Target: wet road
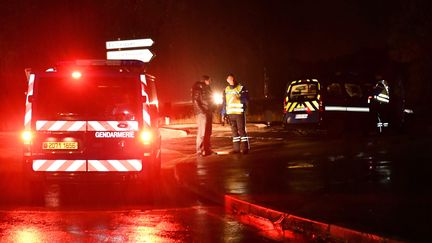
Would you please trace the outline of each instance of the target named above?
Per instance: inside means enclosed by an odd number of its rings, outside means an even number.
[[[430,193],[430,176],[432,172],[432,156],[429,152],[432,142],[429,136],[422,136],[418,134],[410,134],[379,136],[363,136],[359,134],[334,138],[321,134],[296,133],[275,128],[259,132],[255,131],[251,132],[252,150],[249,155],[229,155],[215,156],[199,159],[194,163],[184,163],[176,167],[190,184],[198,184],[226,194],[233,194],[249,202],[308,218],[342,226],[395,239],[419,242],[429,242],[429,230],[432,223],[432,197]],[[220,151],[229,149],[229,143],[223,142],[227,133],[216,132],[214,141]]]
[[[254,241],[267,241],[254,230],[244,225],[225,213],[223,207],[204,200],[178,187],[171,181],[172,175],[165,174],[162,179],[162,186],[156,191],[141,189],[142,185],[136,185],[132,183],[119,184],[105,183],[100,183],[89,185],[85,183],[49,183],[32,192],[26,189],[25,182],[21,186],[18,181],[7,177],[0,182],[3,187],[8,183],[7,190],[2,190],[0,217],[0,242],[68,242],[72,241],[101,242],[216,242],[233,241],[239,242]]]
[[[269,228],[247,226],[239,222],[237,217],[227,214],[220,203],[224,194],[232,194],[253,203],[308,218],[397,239],[427,243],[429,227],[432,223],[432,200],[429,187],[432,170],[430,150],[431,141],[428,137],[408,134],[397,136],[347,136],[335,138],[301,131],[286,131],[277,127],[269,129],[250,129],[252,149],[249,155],[225,155],[231,146],[228,128],[217,126],[212,139],[214,147],[221,155],[199,158],[194,157],[194,128],[190,129],[192,136],[171,139],[163,142],[163,173],[160,187],[151,192],[131,183],[119,184],[49,183],[44,187],[34,190],[21,179],[18,165],[17,155],[21,151],[8,142],[0,139],[1,148],[0,159],[8,162],[0,164],[0,222],[0,235],[2,240],[11,241],[36,238],[42,241],[52,239],[108,241],[144,241],[215,242],[228,241],[241,242],[279,240],[279,236]],[[305,240],[300,235],[290,241]]]
[[[0,242],[7,242],[252,242],[270,242],[260,232],[239,222],[233,217],[227,214],[222,206],[201,198],[178,185],[175,179],[173,168],[164,168],[160,180],[144,185],[132,182],[110,183],[87,183],[83,181],[51,181],[40,184],[30,184],[22,175],[17,144],[14,134],[9,134],[1,137],[0,141],[2,152],[0,168]]]
[[[222,213],[215,208],[197,206],[182,208],[145,210],[81,211],[76,210],[70,211],[60,211],[56,212],[39,210],[29,211],[1,211],[0,215],[3,221],[0,236],[2,242],[78,242],[82,241],[107,242],[162,242],[173,241],[177,242],[208,241],[247,241],[259,239],[252,234],[246,227],[233,220],[221,217]]]

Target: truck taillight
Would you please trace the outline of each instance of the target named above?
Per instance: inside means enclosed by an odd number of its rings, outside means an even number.
[[[143,130],[145,131],[141,131],[140,135],[140,139],[143,144],[147,145],[151,143],[153,139],[153,135],[151,131],[147,130]]]
[[[24,131],[21,133],[21,137],[22,139],[24,144],[30,144],[33,138],[33,135],[31,131]]]

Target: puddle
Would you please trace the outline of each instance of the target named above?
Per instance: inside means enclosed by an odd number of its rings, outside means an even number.
[[[286,168],[289,169],[298,169],[311,168],[315,167],[313,162],[309,161],[297,161],[295,162],[289,162]]]

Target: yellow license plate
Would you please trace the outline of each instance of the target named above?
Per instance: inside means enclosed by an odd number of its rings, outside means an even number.
[[[77,150],[78,148],[78,142],[43,142],[43,149],[50,150]]]

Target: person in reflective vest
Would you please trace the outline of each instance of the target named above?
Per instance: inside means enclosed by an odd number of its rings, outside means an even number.
[[[228,119],[231,126],[232,133],[233,149],[232,153],[237,153],[241,152],[244,154],[248,153],[250,147],[248,137],[246,131],[246,119],[245,114],[248,103],[248,91],[245,86],[237,82],[233,74],[229,74],[226,79],[229,84],[224,90],[222,111],[221,112],[223,117],[228,116]]]
[[[382,132],[383,127],[388,127],[390,118],[391,115],[389,111],[390,109],[390,97],[389,86],[387,80],[379,80],[375,86],[372,91],[372,95],[373,99],[368,101],[371,102],[371,110],[372,110],[377,113],[376,114],[377,122],[377,127],[380,132]]]

